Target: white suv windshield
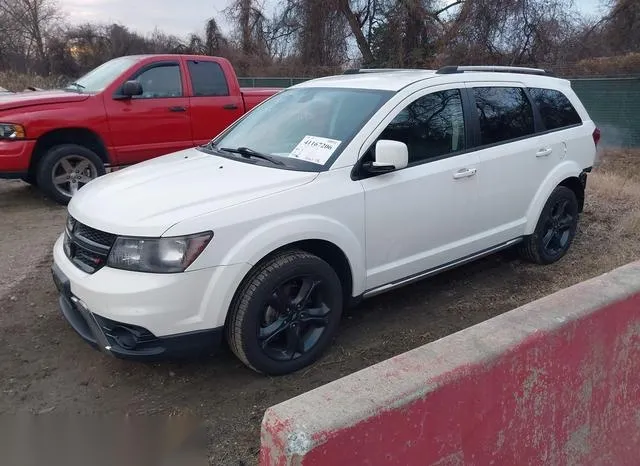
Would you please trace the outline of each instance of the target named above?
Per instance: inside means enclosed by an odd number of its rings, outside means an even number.
[[[368,120],[394,93],[388,91],[334,88],[294,88],[283,91],[271,98],[255,109],[233,127],[213,141],[217,149],[230,149],[247,148],[258,153],[268,155],[283,163],[285,167],[314,171],[319,171],[330,166],[349,141],[353,138]]]

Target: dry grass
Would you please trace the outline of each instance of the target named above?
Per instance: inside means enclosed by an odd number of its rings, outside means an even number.
[[[587,199],[577,242],[587,241],[599,249],[590,257],[575,263],[579,267],[592,267],[596,269],[612,269],[629,262],[640,259],[640,150],[613,150],[609,149],[602,152],[600,161],[588,179]]]
[[[0,71],[0,86],[12,91],[17,92],[23,91],[29,87],[34,87],[46,89],[50,89],[60,87],[64,84],[64,79],[60,77],[56,77],[52,76],[48,77],[44,77],[33,74],[24,74],[7,71]]]
[[[596,172],[591,176],[589,189],[592,199],[590,209],[608,210],[612,217],[617,219],[614,223],[614,231],[623,236],[637,236],[640,240],[640,183],[616,173]]]
[[[612,74],[620,75],[621,74],[636,74],[640,68],[640,53],[635,52],[624,55],[592,58],[582,60],[566,68],[575,74],[587,76],[596,75],[606,76]]]

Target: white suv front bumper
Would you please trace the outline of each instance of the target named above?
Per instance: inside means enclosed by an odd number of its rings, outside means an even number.
[[[53,253],[54,261],[52,269],[60,295],[59,299],[62,312],[77,333],[94,346],[117,356],[136,359],[162,357],[180,353],[190,353],[213,346],[221,341],[227,310],[238,285],[250,268],[248,264],[218,267],[173,274],[153,274],[127,271],[104,267],[92,274],[84,273],[64,254],[62,234],[55,243]],[[132,338],[137,343],[131,346]]]

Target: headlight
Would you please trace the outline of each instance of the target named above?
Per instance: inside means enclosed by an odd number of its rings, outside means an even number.
[[[26,137],[26,133],[24,127],[20,125],[12,124],[0,123],[0,139],[10,139],[14,140],[19,139],[23,139]]]
[[[107,263],[109,267],[134,271],[154,273],[175,273],[182,272],[188,268],[202,252],[214,236],[212,232],[205,232],[189,236],[161,238],[140,238],[118,237],[111,250]]]

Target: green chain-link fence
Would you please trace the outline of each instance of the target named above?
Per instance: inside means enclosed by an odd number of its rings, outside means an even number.
[[[250,77],[240,77],[238,79],[241,87],[259,87],[282,88],[290,87],[313,78],[291,78],[269,77],[258,77],[254,78]]]
[[[572,79],[572,86],[583,102],[593,119],[602,131],[602,144],[607,146],[626,147],[640,147],[640,77],[634,78],[588,78]],[[285,88],[305,81],[312,78],[257,78],[240,78],[240,84],[244,87],[268,87]]]
[[[572,86],[582,101],[592,118],[602,131],[602,144],[606,146],[629,147],[640,147],[640,78],[595,78],[591,79],[578,79],[572,80]]]

